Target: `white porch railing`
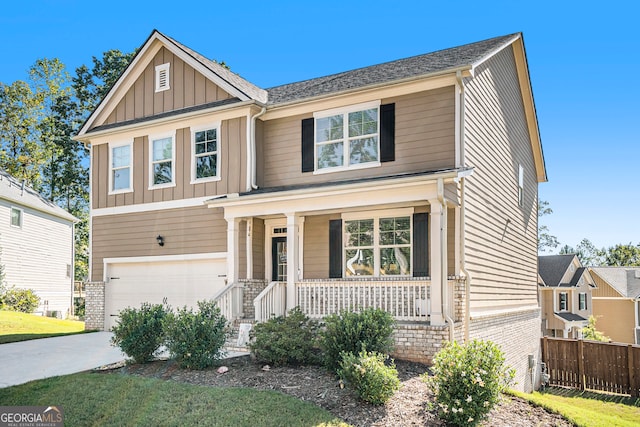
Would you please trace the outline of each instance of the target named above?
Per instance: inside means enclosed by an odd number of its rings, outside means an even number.
[[[286,282],[272,282],[254,299],[255,319],[256,321],[261,322],[266,321],[272,317],[284,315],[287,311],[286,304]]]
[[[314,280],[296,283],[296,290],[297,304],[310,318],[322,318],[329,315],[338,313],[343,310],[358,310],[371,307],[382,309],[390,313],[396,320],[411,321],[427,321],[431,312],[430,289],[430,280],[368,280],[364,281],[356,280],[336,280],[318,281]]]
[[[243,317],[243,305],[244,289],[242,284],[234,283],[228,285],[212,298],[217,304],[225,318],[230,322]]]

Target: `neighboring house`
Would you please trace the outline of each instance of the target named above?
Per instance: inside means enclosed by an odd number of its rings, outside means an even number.
[[[531,389],[531,361],[539,356],[540,314],[537,298],[537,215],[538,183],[547,180],[522,36],[518,33],[324,77],[263,89],[155,30],[75,138],[91,146],[91,279],[87,289],[87,327],[111,328],[121,308],[166,299],[171,306],[193,305],[197,299],[216,298],[230,320],[263,320],[298,306],[315,319],[346,309],[374,306],[388,310],[396,319],[396,357],[429,362],[444,340],[492,339],[505,349],[508,363],[518,370],[519,387]]]
[[[597,319],[596,328],[613,341],[640,345],[640,267],[589,267],[590,272],[598,288],[593,294],[593,312]]]
[[[539,268],[539,287],[542,312],[542,332],[544,336],[570,338],[582,338],[582,328],[588,325],[588,320],[592,313],[592,290],[596,287],[589,273],[587,268],[583,267],[575,254],[567,254],[563,255],[538,256]]]
[[[40,297],[40,305],[35,312],[45,315],[65,317],[71,314],[74,273],[74,224],[78,220],[63,209],[43,197],[34,190],[0,169],[0,262],[4,267],[5,278],[4,283],[6,287],[13,287],[31,289]]]

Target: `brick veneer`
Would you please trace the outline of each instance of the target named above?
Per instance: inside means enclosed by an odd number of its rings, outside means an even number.
[[[85,330],[104,330],[105,306],[105,282],[86,282],[85,311]]]

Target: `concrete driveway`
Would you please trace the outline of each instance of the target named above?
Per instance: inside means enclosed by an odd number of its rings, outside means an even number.
[[[0,345],[0,388],[25,383],[33,380],[85,371],[124,360],[125,356],[119,348],[111,346],[110,341],[112,333],[108,332],[94,332],[81,334],[25,341]]]

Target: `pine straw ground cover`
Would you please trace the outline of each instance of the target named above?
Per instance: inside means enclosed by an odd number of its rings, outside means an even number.
[[[181,369],[172,361],[158,361],[143,365],[129,365],[111,368],[101,371],[110,374],[133,375],[163,379],[193,384],[220,387],[246,387],[264,390],[276,390],[322,407],[353,426],[443,426],[446,424],[437,418],[432,392],[420,377],[426,371],[428,366],[397,360],[396,365],[402,385],[401,389],[383,406],[374,406],[360,401],[348,387],[341,388],[338,379],[324,368],[315,366],[271,368],[264,370],[262,365],[254,363],[248,355],[224,361],[228,371],[221,374],[214,368],[202,371],[193,371]],[[573,425],[557,414],[552,414],[517,397],[505,396],[504,401],[491,412],[488,419],[481,425],[496,427],[553,426],[569,426]]]

